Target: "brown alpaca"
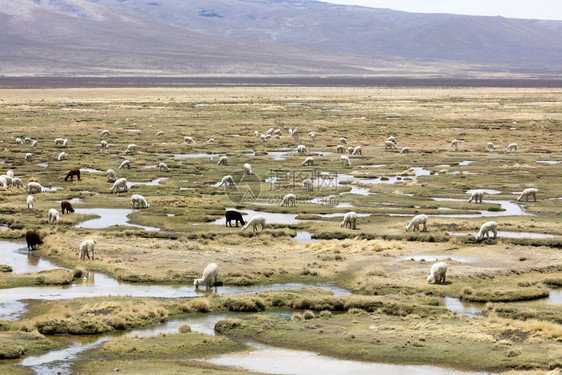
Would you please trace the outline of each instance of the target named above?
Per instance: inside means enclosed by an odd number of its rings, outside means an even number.
[[[80,174],[80,170],[78,169],[73,169],[68,172],[65,178],[65,181],[67,181],[70,176],[71,181],[73,181],[73,177],[76,176],[77,176],[78,181],[81,181]]]
[[[62,214],[65,214],[65,210],[66,212],[67,213],[73,213],[74,211],[74,210],[70,202],[68,201],[61,201],[61,208]]]

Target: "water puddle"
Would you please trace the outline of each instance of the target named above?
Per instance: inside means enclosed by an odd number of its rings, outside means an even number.
[[[80,171],[83,172],[95,173],[99,173],[103,172],[103,171],[91,168],[80,168]]]
[[[84,209],[76,209],[74,213],[81,214],[92,214],[100,216],[99,218],[90,219],[75,226],[78,228],[98,229],[107,228],[116,225],[130,226],[132,227],[141,228],[148,231],[160,231],[160,228],[137,225],[129,222],[128,215],[135,211],[132,209],[120,209],[94,208],[88,209],[82,208]]]
[[[206,157],[211,159],[215,157],[219,156],[219,154],[210,154],[202,153],[199,153],[195,154],[176,154],[174,155],[174,159],[181,159],[200,158],[204,158]]]
[[[351,189],[350,191],[341,193],[342,194],[354,194],[366,196],[369,195],[373,195],[376,193],[371,193],[370,190],[370,188],[359,187],[354,185],[350,185]]]
[[[35,165],[40,166],[46,168],[49,166],[49,163],[39,163]]]
[[[460,299],[451,297],[443,297],[440,302],[445,305],[449,310],[454,312],[460,315],[466,315],[470,317],[475,317],[481,315],[485,305],[484,303],[477,303],[462,301]]]
[[[286,160],[287,154],[289,154],[289,151],[271,151],[267,153],[267,156],[271,158],[273,160]]]
[[[343,212],[342,213],[338,213],[322,214],[315,214],[323,218],[329,218],[342,217],[347,213]],[[357,217],[367,217],[371,215],[372,214],[366,213],[357,213]]]
[[[386,164],[375,164],[371,165],[360,165],[359,168],[379,168],[387,166]]]
[[[59,187],[44,187],[43,186],[42,191],[54,191],[63,190],[63,188]]]
[[[519,205],[515,203],[510,201],[500,200],[484,200],[482,204],[488,203],[497,204],[501,206],[502,211],[495,211],[481,210],[476,214],[464,214],[442,215],[430,215],[437,217],[466,218],[491,217],[512,216],[516,216],[531,215],[523,211],[523,210]],[[466,202],[466,199],[440,198],[433,198],[433,200],[447,202],[445,201],[458,202]],[[399,214],[402,216],[412,216],[410,215],[405,215]]]
[[[131,132],[140,132],[143,130],[139,129],[124,129],[124,131]]]
[[[559,162],[561,161],[552,161],[542,160],[538,160],[537,163],[543,163],[552,165],[557,164],[561,163]]]
[[[437,375],[476,374],[428,366],[391,365],[391,364],[372,363],[338,359],[320,355],[318,353],[276,348],[254,343],[249,343],[255,350],[247,352],[234,353],[222,355],[215,358],[207,359],[206,362],[222,366],[228,366],[249,371],[270,374],[295,375],[307,375],[315,373],[326,375],[365,375],[369,374],[402,375],[406,374],[413,375]]]
[[[296,234],[296,236],[291,238],[292,241],[296,241],[302,243],[309,243],[317,241],[317,240],[312,238],[311,233],[306,231],[298,231]]]
[[[149,182],[127,182],[127,187],[130,188],[133,186],[139,185],[148,186],[153,186],[158,185],[161,181],[169,179],[166,177],[159,177],[161,178],[156,178],[156,179]]]
[[[37,255],[33,251],[29,252],[25,243],[20,243],[0,240],[0,261],[2,264],[6,264],[12,267],[12,273],[31,273],[59,268],[53,264]]]
[[[466,160],[466,161],[459,162],[459,164],[457,165],[461,166],[465,166],[470,164],[474,162],[475,161],[470,161]]]
[[[141,167],[144,169],[149,169],[156,168],[159,166],[155,165],[149,165]]]

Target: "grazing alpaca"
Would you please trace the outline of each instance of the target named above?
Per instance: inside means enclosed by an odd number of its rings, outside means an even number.
[[[423,230],[421,231],[427,231],[427,224],[428,216],[424,214],[420,214],[420,215],[415,216],[411,221],[405,228],[405,229],[407,233],[413,226],[413,231],[419,230],[419,225],[423,223]]]
[[[389,141],[396,144],[397,142],[397,141],[395,137],[391,135],[391,137],[390,135],[387,139],[387,141]]]
[[[105,135],[109,136],[110,134],[109,130],[104,130],[98,135],[102,136],[106,136]]]
[[[131,167],[130,162],[129,160],[125,160],[120,164],[119,169],[126,169],[124,168],[130,169]]]
[[[28,195],[27,200],[28,211],[29,210],[33,210],[34,199],[32,195]]]
[[[84,240],[80,245],[80,250],[79,254],[80,260],[85,260],[86,256],[89,259],[94,260],[94,249],[96,242],[93,240]]]
[[[257,231],[257,225],[261,225],[263,231],[265,229],[266,225],[266,220],[264,216],[260,215],[256,215],[251,218],[250,219],[240,230],[245,231],[249,226],[253,226],[253,231]]]
[[[401,151],[400,150],[400,154],[409,154],[410,150],[409,147],[403,147]]]
[[[343,220],[340,224],[340,227],[349,227],[349,228],[354,230],[356,229],[357,219],[357,214],[354,212],[349,212],[344,215]]]
[[[125,154],[131,154],[136,152],[136,144],[129,144],[126,150],[125,149]]]
[[[518,202],[525,198],[526,198],[527,203],[529,200],[529,196],[531,196],[533,197],[535,202],[536,202],[536,197],[538,190],[537,188],[528,188],[524,190],[523,190],[521,194],[517,199]]]
[[[29,251],[36,250],[37,246],[43,243],[38,232],[30,230],[26,232],[26,239],[28,250]]]
[[[347,144],[347,139],[343,137],[341,137],[339,141],[341,145],[342,144]]]
[[[170,170],[166,163],[162,162],[160,162],[158,167],[159,167],[160,172],[165,171],[165,172],[169,172]]]
[[[453,139],[451,143],[450,147],[453,147],[458,148],[458,141],[457,139]]]
[[[135,208],[135,204],[137,208],[147,208],[150,206],[143,196],[141,195],[135,194],[131,196],[131,197],[133,209]]]
[[[309,152],[307,147],[304,145],[298,145],[295,149],[296,152],[301,155]]]
[[[62,161],[66,159],[67,154],[65,152],[61,152],[58,156],[57,160],[60,161]]]
[[[484,192],[483,190],[474,190],[471,195],[468,202],[470,203],[474,200],[475,203],[482,203]]]
[[[493,142],[488,142],[487,145],[487,149],[495,150],[496,148],[496,147]]]
[[[157,136],[163,136],[164,135],[164,131],[159,131],[154,135]]]
[[[223,177],[219,185],[217,186],[228,186],[235,185],[235,183],[231,175],[228,175]]]
[[[226,226],[228,226],[232,227],[231,222],[233,220],[235,221],[236,225],[237,228],[238,226],[239,221],[243,227],[245,223],[245,222],[240,212],[232,210],[228,211],[226,211]]]
[[[244,166],[244,173],[248,175],[252,175],[255,173],[253,173],[251,165],[249,163],[245,163]]]
[[[385,150],[388,149],[397,149],[397,147],[394,142],[390,141],[386,140],[388,141],[385,141]]]
[[[314,158],[312,157],[307,157],[302,164],[304,166],[313,166],[314,164]]]
[[[340,158],[340,160],[341,164],[345,166],[349,166],[351,165],[349,157],[345,155],[342,155]]]
[[[517,145],[516,143],[512,143],[508,145],[506,149],[506,152],[512,152],[517,151]]]
[[[59,214],[57,210],[53,208],[51,208],[48,212],[48,223],[55,223],[60,220]]]
[[[356,146],[351,153],[353,155],[362,155],[362,147],[360,146]]]
[[[489,231],[493,232],[494,236],[493,238],[496,238],[497,234],[497,223],[493,221],[490,221],[483,224],[482,225],[478,234],[476,238],[476,242],[482,240],[485,235],[488,239],[489,237]]]
[[[65,200],[61,201],[61,211],[64,215],[66,210],[66,213],[71,213],[75,212],[70,202],[68,201]]]
[[[116,173],[111,169],[108,169],[107,172],[107,178],[109,182],[115,182],[117,179]]]
[[[308,191],[312,191],[313,189],[313,183],[311,179],[304,179],[303,182],[304,190]]]
[[[217,165],[221,165],[226,166],[228,161],[228,160],[227,156],[221,156],[217,164]]]
[[[213,286],[213,285],[217,283],[218,272],[218,268],[217,264],[213,263],[209,263],[206,267],[203,272],[203,277],[199,279],[194,280],[194,285],[197,289],[200,285],[204,285],[208,288]]]
[[[283,205],[292,206],[296,206],[296,195],[294,194],[286,194],[283,199],[281,203],[281,207],[285,206]]]
[[[309,135],[309,136],[312,140],[316,140],[315,139],[317,136],[318,135],[314,132],[310,132]]]
[[[72,182],[75,175],[76,176],[78,181],[81,181],[80,174],[80,169],[71,169],[67,174],[65,178],[65,181],[67,181],[70,176],[70,178]]]
[[[126,178],[121,178],[117,180],[116,180],[110,190],[111,193],[115,192],[124,191],[128,191],[127,181]]]
[[[30,153],[26,153],[25,156],[25,161],[30,162],[32,161],[32,154]]]
[[[430,270],[430,274],[427,278],[428,283],[432,283],[433,282],[437,284],[444,283],[445,281],[447,269],[447,264],[443,262],[440,262],[433,264]]]
[[[186,136],[184,138],[184,142],[191,143],[195,143],[194,139],[192,137]]]
[[[338,145],[336,148],[336,152],[339,154],[343,154],[347,152],[346,147],[342,145]]]
[[[27,188],[27,190],[29,194],[34,193],[32,192],[38,193],[42,192],[43,188],[39,183],[35,182],[29,182]]]

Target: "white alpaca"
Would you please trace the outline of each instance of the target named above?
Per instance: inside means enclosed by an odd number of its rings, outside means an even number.
[[[58,161],[60,161],[65,160],[65,159],[67,155],[65,152],[61,152],[58,156]]]
[[[307,147],[304,145],[298,145],[295,150],[297,153],[301,154],[301,155],[309,152]]]
[[[405,228],[405,229],[407,233],[413,226],[413,231],[419,230],[419,225],[423,223],[423,230],[421,231],[427,231],[427,224],[428,216],[424,214],[420,214],[420,215],[415,216],[411,221]]]
[[[241,229],[241,231],[245,231],[248,227],[252,226],[253,227],[253,231],[257,231],[257,225],[261,225],[263,231],[265,229],[266,225],[266,220],[264,216],[260,215],[256,215],[249,219],[249,220]]]
[[[14,188],[20,188],[20,187],[25,189],[25,187],[21,179],[16,177],[12,179],[12,184]]]
[[[347,144],[347,139],[343,137],[342,136],[339,140],[340,144]]]
[[[350,154],[352,154],[354,150],[354,147],[353,146],[349,146],[347,149],[347,152]]]
[[[400,154],[409,154],[410,150],[410,148],[408,147],[403,147],[401,151],[400,150]]]
[[[486,148],[487,146],[487,149],[495,150],[496,148],[496,147],[493,142],[488,142]]]
[[[298,137],[298,131],[295,127],[295,129],[289,130],[290,135],[295,139]]]
[[[119,169],[123,169],[125,168],[130,169],[131,167],[130,162],[129,160],[125,160],[120,164]]]
[[[96,242],[93,240],[85,240],[80,244],[80,248],[79,255],[80,260],[84,260],[87,258],[93,260],[94,260],[94,249]]]
[[[23,144],[23,140],[22,142],[21,138],[17,138],[16,137],[15,142],[17,145],[21,145]]]
[[[296,195],[291,193],[285,195],[281,203],[281,207],[285,206],[283,205],[292,206],[296,206]]]
[[[387,139],[387,141],[389,141],[396,144],[397,142],[397,141],[395,137],[391,135],[391,137],[390,135]]]
[[[533,197],[535,202],[536,202],[536,197],[538,190],[537,188],[528,188],[524,190],[523,190],[521,194],[517,199],[518,202],[522,200],[524,198],[526,198],[526,201],[529,201],[529,197],[531,196]]]
[[[128,191],[127,182],[126,178],[119,178],[119,179],[115,181],[112,187],[110,190],[111,193],[121,191]]]
[[[54,145],[63,145],[64,143],[64,139],[60,138],[56,138],[54,141]]]
[[[273,134],[277,136],[281,136],[282,134],[282,133],[281,129],[276,129]]]
[[[136,144],[129,144],[127,147],[126,151],[125,149],[125,154],[129,154],[137,152],[136,151]]]
[[[6,173],[6,175],[12,178],[14,178],[14,176],[15,176],[13,171],[12,170],[8,170]]]
[[[483,190],[474,190],[471,195],[471,196],[468,201],[470,203],[474,200],[475,203],[482,203],[484,192]]]
[[[342,165],[346,166],[350,166],[351,164],[349,157],[345,155],[343,155],[340,157],[340,161]]]
[[[43,188],[39,183],[35,182],[29,182],[27,186],[27,192],[30,194],[35,193],[33,192],[38,193],[42,192]]]
[[[221,165],[226,166],[227,164],[227,160],[229,159],[225,156],[221,156],[217,164],[217,165]]]
[[[263,142],[267,142],[268,138],[269,137],[264,134],[261,134],[260,138]]]
[[[276,135],[275,133],[274,138],[280,140],[282,139],[281,135],[277,134]]]
[[[343,220],[340,224],[340,227],[345,227],[345,228],[349,227],[349,228],[354,230],[356,229],[357,221],[357,214],[354,212],[349,212],[344,215]]]
[[[218,268],[217,264],[213,263],[209,263],[205,268],[203,272],[203,277],[199,279],[194,280],[194,285],[197,289],[200,285],[203,285],[207,287],[207,288],[211,287],[215,284],[217,283],[218,272]]]
[[[451,143],[450,147],[453,147],[458,148],[458,141],[457,139],[453,139]]]
[[[314,141],[317,136],[318,135],[314,132],[310,132],[309,135],[310,138]]]
[[[31,147],[37,147],[38,143],[36,140],[33,140],[31,144]]]
[[[68,139],[64,139],[63,142],[63,147],[67,147],[69,142],[69,141]]]
[[[215,143],[215,139],[213,138],[209,138],[207,141],[207,143]]]
[[[273,128],[269,128],[266,132],[266,135],[270,135],[272,134],[274,130]]]
[[[109,146],[107,141],[103,140],[101,142],[101,147],[104,148],[108,148],[108,146]]]
[[[160,162],[158,166],[160,171],[160,172],[165,171],[165,172],[169,172],[170,170],[166,163],[162,162],[161,163]]]
[[[136,208],[147,208],[150,206],[143,196],[141,195],[135,194],[131,196],[131,199],[133,208],[134,210],[135,206],[136,204]]]
[[[354,155],[362,155],[362,147],[360,146],[356,146],[353,150],[351,154]]]
[[[5,181],[5,183],[3,183],[4,187],[8,188],[13,186],[13,178],[7,175],[3,175],[0,177],[3,177],[3,181]]]
[[[304,166],[308,166],[306,165],[310,166],[314,165],[314,158],[312,157],[307,157],[302,164]]]
[[[397,146],[391,141],[385,141],[385,150],[388,149],[397,149]]]
[[[24,139],[24,143],[27,144],[28,144],[32,143],[32,139],[28,137],[25,137]]]
[[[304,190],[308,191],[312,191],[313,189],[313,183],[311,179],[304,179],[303,182]]]
[[[185,136],[184,138],[184,142],[190,143],[194,144],[195,142],[193,138],[188,136]]]
[[[255,137],[259,137],[259,133],[258,130],[255,130],[254,135],[255,133]]]
[[[164,131],[159,131],[154,135],[157,136],[163,136],[164,135]]]
[[[244,173],[248,175],[252,175],[255,173],[253,173],[251,165],[249,163],[245,163],[243,167],[244,167]]]
[[[0,176],[0,185],[5,188],[9,187],[8,186],[7,176]]]
[[[341,145],[338,145],[336,148],[336,152],[339,154],[343,154],[347,152],[345,146]]]
[[[505,151],[508,152],[512,152],[517,151],[517,145],[516,143],[512,143],[508,145]]]
[[[112,169],[108,169],[107,172],[107,178],[109,182],[115,182],[117,179],[116,173]]]
[[[476,238],[476,242],[482,240],[485,235],[488,239],[490,230],[494,234],[493,238],[496,238],[497,234],[497,223],[493,221],[490,221],[483,224],[482,225],[478,234]]]
[[[25,161],[30,162],[32,161],[32,154],[30,153],[26,153],[25,156]]]
[[[57,210],[53,208],[50,208],[48,212],[48,223],[55,223],[60,220],[59,214]]]
[[[428,283],[434,283],[438,284],[446,282],[445,281],[447,269],[447,264],[443,262],[439,262],[434,264],[433,264],[430,270],[430,274],[427,278]]]
[[[109,136],[110,134],[109,130],[104,130],[98,135],[103,136]]]
[[[217,186],[228,186],[235,185],[235,183],[231,175],[228,175],[223,177],[219,185]]]
[[[28,210],[33,210],[34,200],[33,196],[32,195],[28,195],[27,200],[27,204]]]

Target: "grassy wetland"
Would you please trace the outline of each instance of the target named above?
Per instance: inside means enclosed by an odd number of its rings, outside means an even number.
[[[525,374],[560,373],[562,366],[562,295],[562,200],[562,121],[560,89],[516,88],[217,87],[199,88],[0,90],[0,174],[10,170],[26,184],[34,180],[47,189],[34,195],[34,210],[27,210],[26,189],[0,186],[0,267],[1,309],[6,311],[0,321],[0,365],[3,373],[25,374],[53,370],[69,373],[96,374],[119,370],[126,373],[248,373],[208,360],[223,355],[250,355],[256,344],[315,353],[346,360],[403,365],[428,365],[464,371]],[[267,227],[256,231],[224,226],[225,209],[242,211],[245,220],[256,214],[266,215]],[[218,287],[196,291],[192,284],[210,261],[219,264]],[[443,284],[427,284],[429,269],[437,260],[448,263],[447,279]],[[352,165],[343,167],[336,149],[344,136],[348,146],[362,146],[362,155],[348,155]],[[70,200],[76,212],[62,215],[56,225],[47,222],[47,210],[60,207],[60,200]],[[110,168],[129,182],[129,191],[113,193],[105,172]],[[404,231],[413,215],[428,214],[428,232]],[[29,255],[24,240],[26,230],[38,230],[44,243]],[[498,222],[498,237],[474,240],[483,222]],[[96,240],[94,259],[79,260],[79,244],[86,239]],[[358,214],[357,229],[340,228],[343,215],[351,210]],[[515,201],[524,188],[538,188],[537,201]],[[132,209],[131,194],[144,195],[149,208]],[[289,192],[297,195],[297,206],[280,206],[282,197]],[[484,189],[483,203],[469,203],[470,190]],[[81,181],[64,181],[67,171],[81,168]],[[216,186],[225,175],[233,175],[236,187]],[[394,135],[397,149],[384,150],[385,139]],[[258,136],[280,128],[280,140],[273,135],[265,142]],[[250,162],[254,175],[243,175],[243,164]],[[27,137],[38,142],[36,146],[15,143]],[[301,143],[309,149],[304,156],[293,151]],[[313,180],[313,191],[303,189],[304,178]],[[54,145],[54,138],[68,138],[68,146]],[[137,152],[124,154],[128,144],[136,144]],[[306,157],[314,157],[314,166],[302,166]],[[131,169],[118,169],[123,160],[130,160]],[[517,152],[504,151],[510,143],[517,143]],[[228,156],[227,165],[217,165],[220,156]],[[288,130],[297,128],[298,137],[291,137]],[[163,161],[170,171],[158,170]],[[63,150],[67,159],[57,160]]]

